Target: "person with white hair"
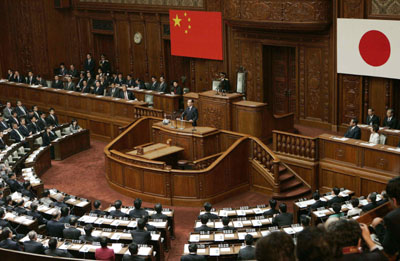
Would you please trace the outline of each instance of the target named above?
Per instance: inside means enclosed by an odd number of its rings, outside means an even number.
[[[33,230],[28,233],[29,240],[24,242],[24,251],[26,252],[40,254],[44,254],[45,248],[42,243],[38,242],[37,239],[37,233]]]

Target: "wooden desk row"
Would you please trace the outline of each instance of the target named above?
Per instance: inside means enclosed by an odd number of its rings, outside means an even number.
[[[51,143],[54,148],[54,160],[62,160],[70,156],[90,148],[90,131],[86,129],[82,129],[82,130],[77,132],[66,135],[51,142]]]
[[[25,168],[33,168],[35,173],[40,177],[40,176],[48,170],[51,166],[51,155],[50,146],[45,146],[47,147],[40,147],[32,152],[32,153],[25,161]]]
[[[379,133],[386,136],[386,145],[397,147],[400,141],[400,130],[397,130],[380,127]],[[368,141],[370,137],[371,133],[371,126],[361,124],[357,125],[360,127],[361,131],[361,140]]]

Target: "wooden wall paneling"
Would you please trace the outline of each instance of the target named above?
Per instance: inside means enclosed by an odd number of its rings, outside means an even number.
[[[163,55],[161,49],[161,45],[162,38],[160,38],[160,33],[161,29],[159,21],[159,15],[146,15],[146,22],[145,26],[146,30],[146,36],[144,36],[146,39],[146,44],[147,48],[146,49],[148,60],[148,69],[144,80],[150,82],[151,75],[160,75],[163,73],[160,69],[160,59]]]
[[[123,73],[125,76],[131,72],[129,71],[130,65],[130,60],[129,51],[131,47],[131,41],[132,37],[130,33],[129,22],[126,14],[116,14],[116,29],[115,33],[116,41],[116,53],[118,53],[117,64],[118,71]],[[135,60],[137,64],[137,62],[139,61]]]
[[[339,1],[340,3],[340,12],[339,17],[342,18],[364,18],[365,0],[348,0],[344,1]]]
[[[374,108],[375,114],[379,116],[381,120],[381,125],[383,122],[383,120],[386,115],[386,110],[392,107],[392,93],[393,95],[392,86],[393,80],[384,78],[370,77],[366,77],[368,80],[369,91],[368,94],[368,108]],[[364,111],[364,119],[366,116],[368,111]]]
[[[144,77],[148,71],[146,59],[146,43],[151,40],[147,38],[145,32],[145,25],[140,14],[135,13],[130,15],[130,35],[132,40],[136,32],[141,33],[143,37],[146,37],[146,39],[143,38],[142,42],[139,44],[132,43],[131,45],[132,55],[132,59],[133,63],[132,72],[134,77],[140,77],[138,76]]]
[[[87,53],[92,52],[93,48],[90,44],[90,37],[91,33],[90,28],[90,20],[85,13],[80,15],[77,19],[78,35],[80,55],[80,62],[79,66],[76,67],[79,68],[83,68],[83,63]]]
[[[362,87],[362,76],[350,75],[339,75],[339,81],[338,79],[339,84],[340,100],[339,112],[340,118],[340,124],[349,124],[350,120],[355,117],[359,119],[360,123],[362,120],[362,106],[363,108],[362,100],[363,96]]]
[[[190,199],[191,198],[199,198],[199,190],[197,185],[198,181],[195,181],[202,175],[200,174],[188,175],[184,175],[180,174],[182,175],[172,175],[172,182],[171,187],[172,189],[171,193],[173,197],[186,198]]]

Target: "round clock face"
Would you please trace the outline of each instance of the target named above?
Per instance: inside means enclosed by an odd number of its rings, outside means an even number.
[[[134,42],[137,44],[141,43],[142,39],[142,34],[140,32],[136,32],[138,33],[135,33],[134,38]]]

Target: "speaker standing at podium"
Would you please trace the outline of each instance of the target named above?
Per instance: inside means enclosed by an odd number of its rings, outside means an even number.
[[[184,119],[186,115],[186,120],[190,122],[192,122],[192,126],[197,126],[198,112],[197,108],[193,106],[194,101],[191,99],[189,99],[187,103],[187,107],[188,106],[182,114],[181,118]]]

